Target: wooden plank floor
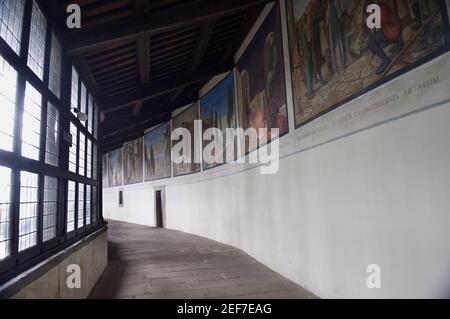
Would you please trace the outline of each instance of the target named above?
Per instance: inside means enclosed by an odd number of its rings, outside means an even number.
[[[311,293],[268,268],[240,250],[215,241],[173,230],[161,229],[113,221],[109,221],[108,237],[109,241],[109,264],[101,278],[91,293],[91,298],[178,298],[182,299],[227,298],[316,298]]]

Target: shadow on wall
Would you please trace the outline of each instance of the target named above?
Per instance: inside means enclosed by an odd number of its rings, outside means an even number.
[[[99,298],[95,293],[95,288],[100,286],[111,293],[109,295],[119,297],[120,287],[124,287],[125,275],[125,271],[124,267],[120,265],[117,261],[118,251],[119,244],[116,243],[108,239],[108,266],[98,281],[94,288],[91,292],[88,298],[91,299]],[[114,278],[114,280],[104,281],[103,277]]]

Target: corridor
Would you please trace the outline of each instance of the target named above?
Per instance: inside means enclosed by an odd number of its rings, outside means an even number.
[[[203,298],[316,298],[311,293],[273,271],[238,249],[207,239],[177,231],[161,229],[114,221],[108,221],[108,233],[109,263],[104,273],[91,294],[91,298],[143,298],[147,299],[162,298],[192,299]]]

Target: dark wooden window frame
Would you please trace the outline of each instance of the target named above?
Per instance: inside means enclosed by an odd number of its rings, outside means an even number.
[[[12,152],[0,150],[0,165],[12,169],[11,186],[11,208],[12,222],[11,255],[0,261],[0,285],[10,279],[104,226],[101,210],[101,161],[97,160],[97,164],[91,159],[91,165],[97,165],[97,176],[89,178],[68,171],[69,145],[63,138],[64,134],[70,134],[70,125],[71,121],[77,128],[78,134],[74,138],[78,140],[81,131],[92,143],[91,156],[93,156],[93,149],[97,147],[97,154],[101,154],[99,142],[100,136],[96,137],[88,131],[88,125],[84,126],[71,111],[70,100],[72,63],[66,54],[63,47],[61,66],[61,93],[59,98],[49,89],[49,71],[52,31],[60,39],[61,33],[53,23],[52,14],[44,11],[40,0],[36,0],[47,20],[47,26],[44,71],[44,77],[42,81],[27,65],[33,0],[26,0],[23,21],[20,53],[16,54],[2,38],[0,38],[0,54],[17,72],[16,112],[14,127],[14,144]],[[18,252],[20,200],[20,171],[25,171],[38,174],[38,183],[39,187],[38,196],[38,223],[37,244],[31,248],[21,252]],[[42,96],[40,150],[39,161],[32,160],[21,156],[22,128],[25,88],[27,82],[35,88]],[[94,186],[91,191],[91,225],[84,225],[67,234],[66,230],[67,212],[67,194],[68,180],[74,181],[76,186],[75,211],[75,222],[78,222],[78,183]],[[56,238],[43,243],[44,176],[56,177],[58,181],[58,192]],[[60,120],[58,131],[59,154],[57,167],[45,163],[47,112],[48,102],[52,104],[59,112]],[[93,200],[93,189],[97,190],[95,206]],[[77,172],[78,168],[79,143],[77,143]],[[85,169],[87,164],[87,156],[84,157]],[[79,86],[83,75],[79,73]],[[91,91],[86,84],[87,91]],[[93,217],[96,214],[95,223]]]

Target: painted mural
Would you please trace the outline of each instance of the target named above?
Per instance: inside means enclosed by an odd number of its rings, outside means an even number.
[[[387,80],[416,65],[425,57],[429,56],[445,45],[444,16],[444,3],[438,0],[313,0],[308,2],[301,0],[287,0],[288,29],[290,46],[295,116],[295,121],[298,126],[312,119],[336,105],[362,93],[380,83]],[[379,4],[381,11],[381,29],[368,29],[367,24],[367,6],[373,3]]]
[[[107,188],[108,186],[108,154],[104,154],[102,157],[102,182],[103,188]]]
[[[145,180],[149,181],[163,178],[167,178],[171,176],[171,157],[170,122],[167,122],[154,129],[145,135],[144,139],[145,151],[145,160],[144,164]]]
[[[130,184],[139,183],[143,182],[143,138],[138,138],[124,145],[123,150],[123,162],[124,184]]]
[[[122,186],[123,178],[123,165],[122,148],[108,152],[108,186],[111,187]]]
[[[194,121],[199,120],[198,111],[198,105],[199,104],[195,103],[185,111],[178,115],[173,119],[173,125],[172,130],[179,128],[184,128],[188,129],[191,135],[192,140],[191,147],[191,152],[192,158],[191,163],[173,163],[173,172],[174,176],[179,176],[199,172],[201,167],[199,163],[194,163],[194,153],[199,154],[199,150],[195,147],[199,144],[194,142]],[[177,140],[172,143],[176,144]]]
[[[281,22],[279,6],[275,5],[271,10],[240,59],[237,65],[237,93],[238,97],[240,126],[245,129],[250,128],[279,128],[279,134],[282,135],[288,132],[285,79],[283,57]],[[247,145],[245,152],[249,151]],[[269,136],[269,140],[274,137]]]
[[[210,128],[217,128],[221,130],[223,134],[224,148],[224,152],[221,154],[212,154],[214,155],[221,156],[222,162],[218,163],[203,163],[203,168],[206,169],[214,167],[226,162],[226,156],[227,152],[233,155],[236,141],[227,144],[226,139],[226,128],[237,128],[235,97],[234,94],[234,77],[232,71],[230,74],[210,91],[200,99],[202,126],[203,132]],[[234,156],[233,160],[237,158]]]

